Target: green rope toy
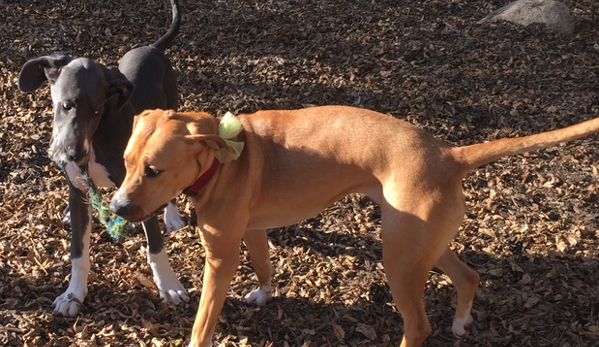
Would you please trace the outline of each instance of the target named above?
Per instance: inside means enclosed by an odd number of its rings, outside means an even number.
[[[90,176],[89,175],[87,166],[80,168],[82,174],[88,185],[87,196],[88,194],[88,201],[92,207],[97,212],[99,221],[105,226],[109,234],[112,238],[117,239],[121,237],[128,238],[126,231],[131,228],[131,223],[119,216],[114,216],[109,207],[103,200],[101,195],[97,190]]]

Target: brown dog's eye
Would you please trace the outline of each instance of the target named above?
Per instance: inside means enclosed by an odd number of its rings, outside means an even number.
[[[162,172],[151,166],[146,166],[144,171],[144,175],[149,178],[157,177],[157,176]]]

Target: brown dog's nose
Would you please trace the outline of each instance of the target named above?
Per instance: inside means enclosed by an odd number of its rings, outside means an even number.
[[[130,201],[129,200],[119,199],[119,198],[115,196],[110,203],[110,210],[114,213],[122,217],[126,216],[130,213],[132,209],[132,205]]]

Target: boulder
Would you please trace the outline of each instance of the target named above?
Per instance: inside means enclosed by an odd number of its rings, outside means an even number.
[[[520,25],[527,26],[531,24],[544,24],[548,31],[569,35],[573,33],[576,21],[576,18],[568,7],[562,2],[555,0],[518,0],[507,5],[493,12],[480,21],[480,23],[502,21],[506,21]]]

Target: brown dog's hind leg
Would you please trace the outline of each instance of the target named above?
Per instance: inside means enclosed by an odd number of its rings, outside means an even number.
[[[463,337],[467,335],[471,327],[472,323],[471,309],[473,300],[476,293],[477,287],[480,280],[478,273],[470,268],[458,258],[456,254],[451,250],[448,247],[435,266],[445,273],[449,277],[456,288],[457,292],[457,306],[452,328],[454,334],[458,337]]]
[[[427,226],[425,222],[416,216],[398,211],[387,205],[382,212],[382,231],[383,261],[385,272],[395,304],[403,319],[404,325],[404,335],[402,340],[401,347],[419,347],[432,331],[424,308],[423,293],[429,273],[443,249],[437,251],[434,240],[429,240]]]
[[[259,283],[259,288],[250,292],[245,298],[248,303],[254,303],[259,306],[263,306],[272,297],[271,278],[273,271],[270,260],[266,230],[261,229],[259,230],[247,230],[243,237],[244,242],[248,250],[254,271],[256,273]]]
[[[404,336],[400,347],[419,347],[432,331],[424,307],[423,294],[429,272],[445,252],[449,243],[454,237],[463,218],[463,202],[460,183],[453,186],[445,184],[439,189],[432,183],[417,185],[402,185],[401,181],[388,180],[384,187],[381,201],[383,260],[385,271],[395,304],[404,321]],[[424,189],[427,185],[435,189]]]

